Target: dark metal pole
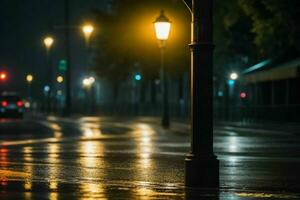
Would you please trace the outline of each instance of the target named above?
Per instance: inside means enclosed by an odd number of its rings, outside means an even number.
[[[70,28],[69,30],[70,25],[69,0],[65,0],[64,2],[65,4],[64,6],[65,8],[65,47],[66,61],[67,59],[66,66],[66,72],[65,76],[66,82],[65,80],[66,86],[66,93],[64,109],[64,115],[67,116],[71,115],[72,106],[71,93],[71,81],[72,83],[71,76],[71,63],[70,44]]]
[[[185,183],[187,187],[208,188],[219,188],[219,162],[214,154],[213,149],[213,97],[213,47],[213,23],[212,19],[213,11],[213,0],[186,0],[185,2],[189,7],[192,13],[192,37],[190,46],[191,50],[191,127],[192,131],[191,144],[191,152],[186,156],[185,163]]]
[[[162,126],[165,128],[169,128],[170,124],[169,113],[169,107],[168,102],[169,104],[168,97],[168,84],[167,75],[164,62],[165,45],[165,41],[161,41],[160,47],[161,57],[161,70],[162,82],[163,102],[163,111],[162,122]]]
[[[53,79],[52,81],[53,77],[53,73],[51,59],[52,59],[51,56],[51,47],[47,47],[47,64],[48,72],[47,77],[48,75],[48,82],[47,80],[48,84],[47,84],[49,88],[49,90],[47,92],[47,111],[46,109],[47,114],[50,114],[52,111],[51,107],[52,103],[52,99],[53,83],[52,85]]]

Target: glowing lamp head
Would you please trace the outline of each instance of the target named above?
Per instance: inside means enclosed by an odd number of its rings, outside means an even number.
[[[58,75],[57,80],[58,83],[62,83],[64,80],[65,79],[61,76],[59,76]]]
[[[90,85],[90,80],[88,78],[84,78],[86,79],[83,79],[82,83],[84,87],[89,87]]]
[[[169,19],[164,15],[164,11],[162,10],[159,17],[155,20],[154,25],[156,36],[157,39],[160,40],[164,41],[168,39],[171,27],[171,23]]]
[[[44,44],[48,50],[49,49],[50,49],[54,42],[54,39],[52,37],[48,36],[49,37],[44,38]]]
[[[89,80],[90,84],[93,84],[95,82],[95,78],[91,76],[90,78],[89,76]]]
[[[33,81],[33,76],[30,74],[29,73],[26,77],[27,82],[30,83]]]
[[[230,74],[230,78],[231,80],[235,80],[238,79],[238,74],[234,72]]]
[[[94,29],[94,28],[91,24],[87,24],[82,27],[82,31],[84,34],[91,35],[93,33]]]

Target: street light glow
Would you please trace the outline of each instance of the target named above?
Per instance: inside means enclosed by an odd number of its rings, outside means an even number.
[[[86,78],[85,77],[82,81],[82,83],[83,87],[87,87],[87,88],[91,87],[94,83],[95,82],[95,78],[91,76],[92,77]]]
[[[238,78],[238,74],[234,72],[230,74],[230,79],[232,80],[236,80]]]
[[[26,76],[26,79],[29,84],[30,83],[33,81],[33,75],[29,74]]]
[[[50,49],[54,42],[54,39],[52,37],[48,36],[49,37],[44,38],[44,44],[48,50],[49,49]]]
[[[64,80],[65,79],[61,76],[59,76],[58,75],[57,80],[58,83],[62,83]]]
[[[156,36],[157,39],[163,41],[167,40],[169,37],[169,35],[171,27],[171,23],[169,19],[164,15],[164,11],[161,11],[161,13],[159,17],[155,20],[154,25]]]
[[[94,31],[94,26],[90,24],[86,24],[82,26],[82,31],[84,35],[86,42],[86,44],[88,44],[91,36]]]
[[[92,85],[95,81],[95,78],[93,77],[89,77],[89,81]]]
[[[91,35],[93,33],[94,29],[94,28],[91,24],[87,24],[83,26],[82,29],[83,33],[87,35]]]

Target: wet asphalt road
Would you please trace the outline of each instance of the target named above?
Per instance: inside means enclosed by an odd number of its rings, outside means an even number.
[[[0,125],[0,199],[154,199],[229,199],[233,200],[244,199],[299,199],[300,183],[300,134],[292,131],[269,131],[267,128],[263,129],[241,128],[226,126],[216,126],[214,131],[215,137],[215,151],[220,161],[220,175],[221,189],[219,193],[188,190],[184,189],[184,158],[189,149],[189,141],[188,126],[182,123],[173,123],[172,129],[168,131],[161,129],[157,119],[150,118],[128,119],[99,118],[95,117],[67,118],[48,117],[39,119],[27,118],[23,120],[1,120]]]

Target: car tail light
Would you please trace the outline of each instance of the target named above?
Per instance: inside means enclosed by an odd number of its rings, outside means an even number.
[[[1,103],[2,107],[6,107],[8,105],[7,101],[2,101]]]
[[[22,107],[23,105],[23,101],[18,101],[17,104],[18,107]]]

